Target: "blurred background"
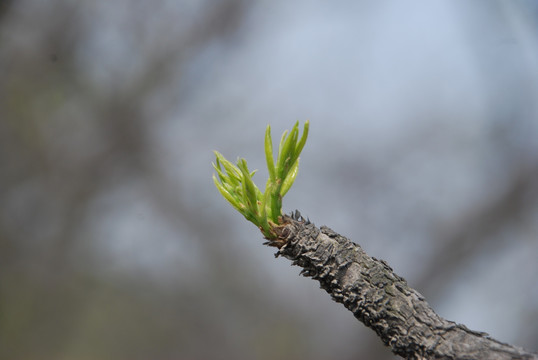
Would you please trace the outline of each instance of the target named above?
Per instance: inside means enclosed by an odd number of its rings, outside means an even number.
[[[229,158],[246,157],[251,168],[258,168],[258,186],[265,184],[263,133],[269,123],[276,139],[297,120],[311,120],[311,130],[295,185],[284,199],[284,211],[298,209],[318,226],[327,225],[361,245],[370,255],[384,259],[425,297],[440,315],[509,343],[538,350],[538,1],[298,1],[190,0],[148,1],[4,0],[0,4],[0,359],[395,359],[377,337],[341,305],[333,302],[315,281],[298,276],[300,270],[285,259],[272,257],[275,250],[264,246],[260,232],[227,204],[211,183],[213,149]]]

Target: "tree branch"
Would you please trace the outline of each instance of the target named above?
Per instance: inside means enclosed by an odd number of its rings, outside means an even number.
[[[473,331],[463,325],[447,320],[436,314],[422,296],[415,290],[409,287],[405,279],[395,274],[392,269],[386,262],[367,255],[362,248],[345,237],[324,226],[320,228],[302,218],[297,210],[291,217],[284,215],[282,225],[277,228],[278,239],[269,240],[266,244],[280,248],[275,256],[283,256],[302,268],[301,274],[319,281],[322,288],[326,290],[336,302],[340,302],[367,326],[373,329],[385,344],[396,354],[408,359],[538,359],[538,354],[496,340],[481,332]]]

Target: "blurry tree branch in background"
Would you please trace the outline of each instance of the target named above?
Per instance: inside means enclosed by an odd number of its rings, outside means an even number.
[[[0,20],[1,22],[5,14],[9,12],[9,8],[12,6],[13,0],[5,0],[0,3]]]
[[[240,23],[244,6],[242,1],[228,0],[208,7],[209,11],[197,13],[195,18],[178,19],[176,14],[169,14],[174,22],[193,22],[188,32],[173,33],[161,22],[167,9],[140,1],[127,6],[150,7],[151,11],[125,12],[122,23],[115,23],[127,34],[136,35],[138,70],[125,82],[93,53],[93,67],[103,73],[112,71],[102,84],[91,77],[81,58],[97,28],[92,27],[94,22],[106,25],[106,2],[79,3],[56,1],[40,4],[30,1],[13,2],[3,1],[0,5],[0,33],[3,37],[0,55],[0,194],[2,205],[0,220],[0,358],[16,359],[78,357],[89,352],[102,359],[119,357],[104,347],[78,344],[78,337],[91,338],[103,325],[91,315],[94,307],[105,299],[100,312],[113,314],[106,326],[107,331],[121,333],[124,338],[150,340],[153,335],[157,338],[149,353],[119,348],[127,358],[152,358],[160,343],[169,343],[162,349],[188,346],[194,349],[202,339],[185,336],[179,342],[175,335],[188,328],[192,335],[207,329],[203,324],[197,325],[198,319],[185,317],[182,309],[188,301],[188,296],[177,299],[178,293],[169,296],[173,301],[159,311],[168,311],[169,319],[153,319],[146,322],[147,333],[133,334],[123,320],[145,312],[157,312],[156,304],[132,301],[148,290],[119,281],[113,286],[93,272],[93,264],[78,254],[91,248],[85,237],[92,206],[98,198],[125,183],[141,182],[166,221],[173,227],[200,233],[207,229],[188,207],[181,196],[168,196],[177,193],[178,183],[167,180],[153,160],[149,136],[163,114],[153,112],[150,116],[145,110],[151,94],[168,87],[174,72],[206,45],[232,35]],[[147,36],[144,27],[149,21],[162,23],[163,29],[157,41]],[[219,264],[219,253],[209,248],[205,255],[215,267]],[[132,303],[131,307],[114,309],[113,302]],[[212,356],[212,349],[197,349],[198,354]],[[182,318],[168,324],[177,315]]]
[[[449,229],[458,229],[452,232],[445,231],[447,239],[440,241],[442,245],[429,260],[429,264],[424,272],[422,272],[423,277],[416,281],[418,288],[423,288],[434,294],[440,293],[442,286],[449,280],[451,273],[449,269],[453,266],[458,266],[472,260],[477,252],[484,251],[484,245],[491,241],[495,233],[499,233],[507,223],[512,223],[518,226],[524,226],[529,207],[537,201],[538,192],[536,190],[538,182],[538,164],[526,164],[512,175],[503,192],[479,209],[471,209],[469,213],[462,214],[462,218],[458,222],[458,226],[449,226]]]

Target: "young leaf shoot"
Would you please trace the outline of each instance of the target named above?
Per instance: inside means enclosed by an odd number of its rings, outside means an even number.
[[[255,171],[249,172],[246,160],[242,158],[238,159],[237,166],[225,159],[223,155],[215,150],[216,161],[212,164],[218,176],[213,175],[214,184],[225,199],[248,220],[256,225],[267,239],[277,238],[273,228],[280,223],[282,212],[282,199],[292,185],[297,175],[299,162],[299,156],[306,142],[310,123],[306,121],[304,125],[303,133],[299,140],[299,122],[296,123],[290,132],[286,131],[282,135],[277,156],[276,166],[274,161],[270,125],[267,126],[265,134],[265,154],[269,177],[266,183],[265,191],[262,193],[252,180]]]

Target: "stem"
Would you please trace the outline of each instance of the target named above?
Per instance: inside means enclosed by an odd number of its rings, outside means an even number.
[[[279,235],[277,239],[265,243],[280,248],[276,255],[286,257],[302,268],[301,274],[319,281],[322,288],[326,290],[336,302],[340,302],[367,326],[373,329],[385,344],[396,354],[408,359],[538,359],[538,355],[525,350],[493,339],[484,333],[473,331],[462,325],[446,320],[437,314],[417,291],[409,287],[405,279],[395,274],[387,263],[367,255],[360,246],[325,226],[318,228],[301,218],[297,211],[294,217],[283,216],[283,225],[276,228],[275,232]]]

